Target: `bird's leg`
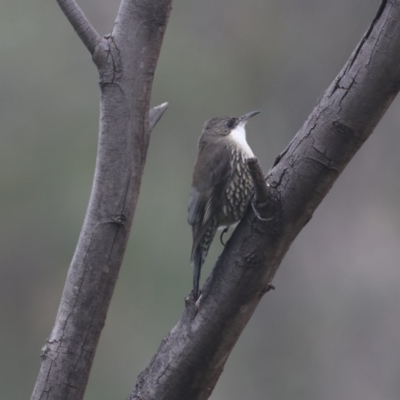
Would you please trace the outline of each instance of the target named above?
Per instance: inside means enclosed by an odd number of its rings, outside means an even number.
[[[223,235],[229,230],[229,226],[226,226],[222,231],[220,237],[220,241],[223,246],[225,246],[225,244],[223,240]]]
[[[258,219],[262,221],[269,221],[273,219],[273,217],[267,218],[265,218],[261,217],[255,206],[254,202],[251,202],[252,207],[255,214]]]

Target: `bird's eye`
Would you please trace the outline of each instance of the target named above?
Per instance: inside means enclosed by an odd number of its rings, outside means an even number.
[[[233,119],[228,120],[225,124],[226,126],[226,127],[230,129],[231,128],[234,126],[235,122],[235,120]]]

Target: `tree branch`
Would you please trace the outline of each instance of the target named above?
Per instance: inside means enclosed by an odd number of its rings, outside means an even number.
[[[58,4],[80,38],[91,54],[93,54],[97,45],[98,45],[101,40],[100,36],[91,24],[77,3],[73,0],[57,0]]]
[[[229,241],[204,286],[200,303],[197,308],[191,297],[187,299],[182,318],[165,338],[146,370],[140,374],[135,388],[129,398],[139,400],[208,399],[222,371],[229,354],[269,285],[293,240],[308,221],[343,169],[372,132],[400,89],[400,0],[383,1],[370,28],[342,70],[321,99],[301,129],[287,148],[277,159],[267,178],[269,197],[269,211],[273,216],[272,220],[264,221],[256,217],[250,208]]]
[[[100,129],[94,181],[87,212],[72,262],[70,266],[54,327],[42,350],[40,371],[31,399],[59,400],[64,399],[79,400],[83,397],[94,356],[116,282],[129,236],[139,194],[151,131],[167,108],[167,102],[148,112],[154,74],[171,6],[171,0],[154,0],[150,2],[131,0],[124,2],[123,19],[120,10],[114,32],[96,44],[97,39],[82,18],[81,11],[67,1],[61,2],[64,11],[89,49],[94,50],[93,59],[99,69],[101,94],[100,111]]]

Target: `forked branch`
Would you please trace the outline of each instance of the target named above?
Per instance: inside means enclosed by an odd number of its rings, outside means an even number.
[[[167,102],[149,111],[153,78],[171,6],[171,0],[154,0],[150,2],[135,0],[122,0],[114,31],[104,38],[100,38],[74,0],[57,0],[65,14],[92,55],[99,71],[101,95],[100,110],[100,126],[98,150],[94,180],[88,208],[74,256],[71,263],[53,330],[42,350],[42,361],[32,400],[57,400],[64,399],[79,400],[83,397],[94,357],[123,258],[136,208],[151,132],[167,108]]]

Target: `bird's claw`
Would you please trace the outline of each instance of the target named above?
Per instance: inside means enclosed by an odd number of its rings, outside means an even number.
[[[223,246],[225,246],[225,244],[223,240],[223,235],[228,231],[229,227],[225,227],[222,231],[220,237],[220,241]]]
[[[255,206],[254,202],[251,202],[252,208],[257,218],[258,219],[262,221],[269,221],[273,219],[273,217],[267,218],[265,218],[261,217],[261,216],[257,210]]]

